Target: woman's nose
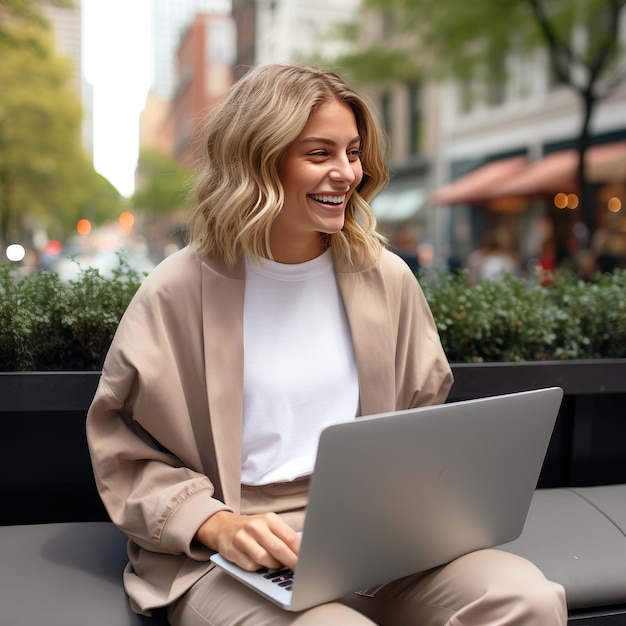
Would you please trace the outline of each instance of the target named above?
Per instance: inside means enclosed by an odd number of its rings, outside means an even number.
[[[330,174],[333,180],[349,183],[351,186],[357,177],[356,167],[357,163],[355,162],[351,162],[346,158],[337,161],[333,167]]]

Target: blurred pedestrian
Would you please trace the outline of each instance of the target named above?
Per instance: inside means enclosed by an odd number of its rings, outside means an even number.
[[[503,228],[485,231],[480,248],[469,255],[467,261],[468,281],[471,285],[482,281],[497,280],[505,274],[519,275],[520,271],[519,262],[513,248],[509,232]]]

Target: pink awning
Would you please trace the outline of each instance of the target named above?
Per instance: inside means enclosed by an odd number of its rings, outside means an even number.
[[[587,171],[590,179],[594,182],[619,183],[626,183],[626,141],[594,147],[590,151],[591,155],[588,160],[587,165]]]
[[[528,163],[526,157],[518,156],[494,161],[481,166],[465,175],[434,191],[429,197],[429,204],[453,204],[458,203],[469,204],[482,202],[492,197],[492,191],[498,184],[508,181],[527,167]]]
[[[468,204],[483,203],[495,198],[536,197],[546,197],[561,192],[570,193],[578,191],[577,172],[579,155],[576,149],[569,149],[550,153],[535,162],[529,163],[525,157],[512,157],[491,162],[434,191],[429,198],[430,204]],[[617,183],[626,182],[626,141],[592,146],[586,151],[586,169],[590,181],[598,183]]]
[[[551,153],[539,160],[528,165],[526,169],[514,176],[510,181],[501,183],[493,188],[493,197],[520,196],[548,196],[560,192],[574,192],[578,190],[577,173],[579,156],[577,150],[569,149]],[[589,147],[586,153],[586,167],[589,180],[595,182],[610,182],[626,173],[626,141]],[[619,166],[621,162],[621,172]]]

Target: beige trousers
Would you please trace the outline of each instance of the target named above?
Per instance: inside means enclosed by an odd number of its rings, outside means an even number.
[[[219,570],[212,569],[180,599],[167,610],[171,626],[362,626],[376,624],[383,626],[566,626],[567,614],[564,590],[560,585],[547,580],[535,566],[520,557],[498,550],[482,550],[464,556],[446,565],[385,584],[366,593],[352,594],[337,601],[298,613],[290,613],[275,606]],[[308,481],[297,481],[293,483],[252,488],[244,487],[242,512],[250,514],[274,510],[298,531],[302,526]]]

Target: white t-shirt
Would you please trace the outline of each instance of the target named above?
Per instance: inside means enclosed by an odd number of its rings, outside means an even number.
[[[302,264],[282,264],[263,259],[260,266],[246,258],[246,281],[244,311],[244,365],[242,483],[249,485],[259,485],[292,480],[312,473],[320,433],[326,425],[351,419],[357,415],[359,399],[358,381],[355,357],[347,319],[334,272],[331,252],[327,251],[323,255]]]

